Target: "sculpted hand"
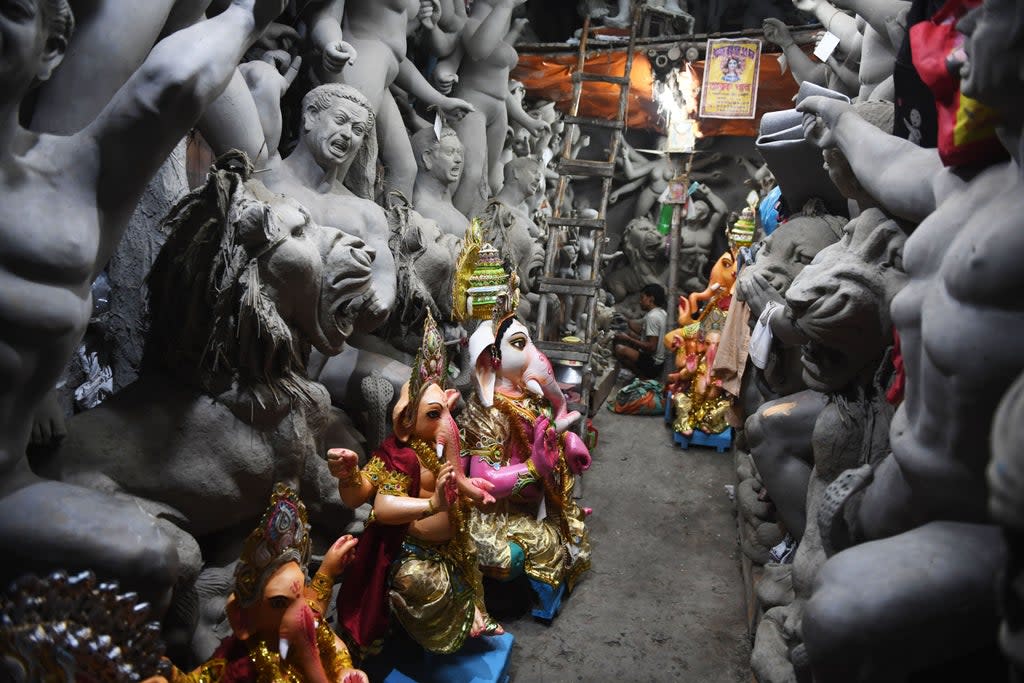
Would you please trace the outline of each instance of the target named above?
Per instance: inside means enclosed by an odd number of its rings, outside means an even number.
[[[581,438],[575,432],[565,431],[563,438],[565,456],[568,467],[573,474],[580,474],[590,468],[592,459],[588,449]]]
[[[766,18],[763,22],[763,29],[765,39],[783,48],[793,45],[794,41],[787,26],[781,20],[774,18]]]
[[[369,683],[369,680],[367,676],[363,671],[356,669],[350,669],[342,671],[340,683]]]
[[[439,0],[420,0],[420,7],[417,16],[420,22],[425,28],[430,29],[435,28],[437,21],[441,14],[442,8]]]
[[[620,194],[618,191],[614,191],[610,194],[608,199],[609,203],[613,204],[618,202],[620,198]]]
[[[327,459],[328,469],[334,478],[343,479],[347,479],[351,477],[358,465],[358,456],[355,452],[348,449],[340,448],[328,450]]]
[[[436,483],[436,487],[431,499],[435,511],[443,511],[448,510],[451,502],[449,495],[450,489],[455,486],[454,475],[454,469],[450,463],[445,463],[438,472]]]
[[[336,540],[326,553],[318,571],[318,572],[333,578],[337,578],[354,558],[354,551],[359,539],[349,535],[343,535]]]
[[[357,52],[353,46],[343,40],[334,42],[324,46],[322,50],[322,63],[324,70],[333,73],[339,73],[346,65],[355,63],[357,56]]]
[[[534,440],[531,459],[539,474],[545,476],[553,470],[559,459],[559,443],[558,434],[547,417],[541,417],[535,424]]]
[[[807,98],[795,108],[804,114],[803,123],[804,137],[820,148],[827,148],[836,146],[833,131],[843,113],[852,111],[852,105],[830,98],[819,96]]]
[[[299,40],[299,34],[293,27],[273,21],[263,32],[259,39],[257,40],[256,45],[268,50],[274,50],[281,49],[286,50]]]
[[[495,502],[496,498],[489,492],[495,488],[493,483],[483,478],[476,478],[458,477],[459,490],[462,494],[477,503],[481,503],[487,505]]]
[[[759,317],[770,300],[784,306],[785,302],[783,297],[767,280],[764,276],[755,272],[742,277],[737,280],[737,295],[739,299],[746,302],[755,316]]]
[[[457,120],[469,112],[475,111],[475,107],[467,101],[457,98],[445,97],[441,105],[442,108],[448,116]]]

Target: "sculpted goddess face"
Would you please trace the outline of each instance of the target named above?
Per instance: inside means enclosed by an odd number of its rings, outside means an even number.
[[[306,133],[304,137],[306,144],[319,165],[324,168],[340,165],[352,159],[363,143],[364,137],[370,128],[369,113],[364,107],[357,103],[343,98],[336,98],[330,107],[322,111],[314,112],[307,111],[305,115]]]

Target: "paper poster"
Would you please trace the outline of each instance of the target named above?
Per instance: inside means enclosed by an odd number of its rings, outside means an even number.
[[[708,39],[699,115],[703,118],[739,119],[751,119],[755,117],[761,45],[761,41],[754,39]]]

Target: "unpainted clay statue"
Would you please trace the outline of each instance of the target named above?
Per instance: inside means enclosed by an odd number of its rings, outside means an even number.
[[[317,73],[322,82],[345,83],[362,93],[378,120],[375,132],[385,167],[388,189],[400,191],[407,197],[412,197],[416,171],[416,163],[400,111],[389,89],[393,83],[420,100],[426,107],[432,105],[456,117],[474,108],[466,101],[443,95],[432,86],[406,56],[410,3],[406,0],[321,0],[321,6],[311,20],[311,38],[315,46],[327,55],[334,54],[337,58],[324,61]],[[353,60],[346,55],[353,49],[359,57]]]
[[[862,102],[871,99],[894,99],[892,80],[896,55],[905,36],[904,16],[911,3],[904,0],[841,0],[831,3],[826,0],[794,0],[794,4],[800,9],[814,14],[826,29],[840,38],[840,45],[846,54],[859,54],[858,80],[861,84],[856,98]],[[842,11],[849,10],[857,14],[855,19]]]
[[[860,55],[859,50],[860,45],[859,34],[855,47],[841,42],[838,48],[824,63],[815,61],[796,43],[785,23],[778,18],[770,17],[764,20],[763,29],[766,40],[782,48],[793,79],[799,85],[806,81],[852,97],[857,95],[860,85],[856,73],[846,66],[846,62],[853,62],[855,67]],[[839,10],[835,10],[835,16],[844,19],[850,18]],[[849,53],[844,47],[855,51]]]
[[[582,417],[577,411],[570,412],[547,358],[532,342],[527,328],[510,313],[495,322],[484,320],[470,338],[470,358],[477,390],[460,419],[471,474],[494,484],[490,492],[497,502],[474,511],[471,528],[483,572],[490,577],[507,580],[525,573],[540,598],[546,618],[552,619],[564,590],[571,590],[577,579],[590,565],[590,542],[584,523],[585,515],[573,498],[574,477],[590,467],[590,455],[584,443],[569,427]],[[546,516],[537,517],[542,500],[546,507]]]
[[[779,500],[772,500],[777,518],[796,541],[802,537],[806,523],[806,492],[813,461],[812,445],[808,436],[826,400],[819,392],[808,390],[804,381],[801,359],[803,338],[785,314],[785,293],[804,267],[812,262],[819,252],[838,240],[847,221],[841,217],[804,213],[791,218],[765,239],[757,253],[757,260],[743,268],[737,280],[737,296],[749,305],[751,324],[758,319],[768,303],[773,301],[783,308],[774,313],[768,323],[773,336],[766,367],[759,371],[748,357],[744,374],[744,383],[760,372],[766,392],[772,392],[782,398],[759,405],[744,406],[751,417],[745,423],[746,442],[750,451],[757,451],[760,462],[765,463],[765,472],[758,470],[757,486],[767,485],[767,492],[780,491]]]
[[[61,67],[40,85],[33,108],[31,130],[61,135],[75,134],[92,122],[142,63],[160,37],[168,35],[201,19],[212,0],[153,0],[144,4],[126,0],[67,0],[66,4],[74,17],[74,33],[70,35]]]
[[[760,680],[773,682],[793,679],[792,665],[802,676],[807,665],[791,652],[800,645],[802,613],[816,575],[826,558],[816,518],[826,486],[848,468],[876,462],[888,451],[888,429],[893,410],[884,395],[891,372],[885,354],[892,342],[892,323],[889,313],[890,302],[906,283],[901,257],[906,237],[898,225],[874,208],[847,224],[841,241],[821,250],[813,262],[800,272],[786,292],[786,303],[796,326],[806,337],[801,358],[806,384],[827,399],[805,439],[811,443],[813,466],[805,491],[772,488],[779,479],[757,447],[750,451],[773,501],[781,508],[785,495],[803,496],[808,520],[796,549],[791,577],[795,600],[791,605],[769,609],[759,627],[751,662]]]
[[[413,353],[420,347],[420,338],[427,310],[440,320],[451,320],[452,296],[451,291],[456,259],[461,247],[461,240],[453,235],[443,232],[435,221],[422,215],[396,195],[389,211],[392,235],[391,249],[397,261],[399,294],[396,307],[384,329],[384,336],[401,350]]]
[[[527,299],[531,293],[536,275],[543,269],[544,249],[537,237],[541,231],[531,218],[525,202],[535,194],[543,182],[543,172],[538,161],[530,157],[512,159],[505,167],[505,182],[500,192],[490,201],[481,217],[483,240],[496,248],[504,259],[516,269],[522,294],[521,305],[525,311],[532,311],[537,298],[536,293]]]
[[[453,129],[443,125],[439,139],[433,127],[418,131],[411,138],[418,168],[413,197],[414,206],[420,214],[435,221],[444,233],[463,239],[470,220],[453,205],[453,192],[457,188],[462,175],[465,152],[464,146]]]
[[[1020,310],[1021,272],[1015,258],[1024,246],[1018,220],[1024,209],[1020,160],[1024,106],[1020,64],[1021,2],[989,0],[957,24],[966,37],[960,67],[962,93],[997,108],[1002,118],[995,129],[1012,159],[990,165],[967,177],[943,167],[936,151],[878,132],[842,105],[811,98],[802,104],[808,136],[822,145],[840,147],[864,188],[892,213],[920,223],[906,243],[904,263],[910,281],[891,306],[906,370],[905,397],[892,422],[892,453],[875,467],[846,472],[834,483],[820,521],[825,544],[838,552],[823,568],[805,614],[804,638],[814,676],[823,681],[869,680],[908,673],[989,644],[997,622],[993,577],[1004,567],[1005,549],[998,530],[990,524],[985,469],[989,454],[985,442],[999,398],[1024,368],[1024,360],[1011,340],[1024,333],[1024,315]],[[848,588],[859,584],[855,598]]]
[[[316,515],[333,533],[348,519],[334,493],[326,463],[317,455],[329,445],[354,447],[356,435],[345,435],[323,386],[307,378],[306,367],[311,345],[326,355],[338,354],[362,309],[372,305],[370,258],[360,241],[336,229],[317,226],[295,201],[270,193],[259,182],[243,180],[252,167],[240,156],[222,158],[205,186],[186,197],[166,220],[170,233],[149,277],[151,325],[141,378],[93,410],[76,415],[52,466],[62,479],[105,492],[120,491],[139,497],[142,508],[161,513],[161,529],[178,543],[180,573],[192,581],[204,564],[196,541],[258,517],[262,498],[277,481],[304,491]]]
[[[696,292],[704,289],[707,282],[703,272],[708,259],[715,232],[720,228],[728,210],[724,201],[708,188],[706,184],[701,184],[693,194],[693,212],[683,222],[680,228],[680,247],[678,261],[680,287],[682,291]]]
[[[1024,374],[1013,383],[1002,400],[992,426],[992,458],[987,470],[990,489],[989,509],[995,521],[1002,525],[1007,548],[1007,562],[1000,586],[1003,619],[999,633],[1000,646],[1004,654],[1011,662],[1014,673],[1018,678],[1024,670],[1024,648],[1021,644],[1021,627],[1019,617],[1024,599],[1020,586],[1022,538],[1024,519],[1021,496],[1022,460],[1024,453],[1024,379]]]
[[[125,589],[138,589],[162,613],[178,574],[175,545],[135,503],[64,483],[40,479],[30,471],[25,455],[34,412],[42,396],[51,389],[82,338],[92,307],[90,285],[112,254],[149,179],[208,104],[223,90],[245,50],[281,11],[284,0],[235,0],[217,17],[178,32],[160,42],[99,115],[80,132],[70,136],[36,135],[18,124],[19,108],[34,85],[47,79],[59,65],[72,34],[74,21],[67,2],[60,0],[11,4],[18,20],[4,35],[5,57],[0,89],[4,112],[0,142],[4,188],[0,195],[0,248],[8,255],[0,269],[5,294],[0,305],[0,344],[5,350],[0,368],[0,544],[9,555],[0,579],[7,581],[14,572],[91,568],[102,578],[118,578]]]
[[[357,540],[349,535],[342,536],[332,544],[311,580],[306,574],[311,548],[310,529],[305,506],[295,491],[280,483],[274,487],[270,502],[257,526],[246,539],[235,569],[233,585],[225,610],[232,634],[223,640],[209,659],[191,673],[174,671],[171,680],[175,683],[259,683],[263,681],[301,680],[307,683],[369,683],[365,673],[355,668],[347,647],[333,631],[326,617],[334,583],[351,560]]]
[[[512,10],[526,0],[478,0],[473,5],[462,33],[460,48],[452,55],[437,65],[438,74],[459,74],[452,94],[471,103],[476,109],[452,124],[467,150],[463,180],[455,194],[455,205],[466,216],[475,216],[491,194],[487,189],[491,184],[496,190],[503,182],[500,158],[509,122],[509,73],[518,63],[518,54],[513,46],[526,20],[512,21]]]
[[[795,277],[810,263],[822,249],[836,242],[841,236],[847,219],[827,214],[806,212],[792,216],[764,240],[757,252],[756,260],[743,268],[737,279],[736,288],[737,296],[750,307],[750,324],[754,325],[770,301],[785,306],[784,296]],[[778,396],[786,396],[806,388],[802,376],[799,345],[784,344],[785,332],[780,330],[782,336],[774,333],[767,366],[763,370],[763,378],[768,389]],[[785,322],[776,311],[771,320],[773,328]]]
[[[638,293],[648,284],[658,284],[664,286],[666,282],[668,263],[665,246],[665,239],[649,219],[642,217],[631,220],[626,226],[620,246],[625,262],[607,271],[604,276],[605,285],[617,302],[621,302],[630,295]]]
[[[428,315],[411,379],[404,386],[393,413],[394,433],[386,439],[363,469],[354,468],[353,453],[333,452],[340,494],[352,505],[373,499],[373,515],[361,538],[353,564],[344,579],[338,598],[339,625],[362,656],[379,649],[392,614],[415,641],[430,652],[449,653],[459,650],[467,637],[503,634],[501,626],[486,614],[476,551],[469,531],[471,507],[457,480],[461,478],[474,488],[476,499],[494,500],[485,494],[490,485],[458,475],[454,463],[462,463],[459,432],[450,411],[459,398],[459,391],[446,388],[447,362],[443,340],[432,317]]]
[[[668,184],[678,174],[674,163],[667,153],[662,153],[649,160],[623,140],[620,158],[624,175],[628,182],[615,189],[609,196],[609,203],[617,203],[624,195],[639,189],[634,212],[635,217],[651,217],[651,213]],[[657,145],[657,150],[664,150],[667,144],[667,137],[660,136]]]

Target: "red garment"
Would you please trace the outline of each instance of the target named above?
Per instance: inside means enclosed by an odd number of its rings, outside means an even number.
[[[970,10],[980,6],[982,0],[949,0],[932,18],[913,25],[909,31],[913,63],[921,79],[933,93],[937,110],[938,133],[937,138],[939,155],[946,166],[957,166],[990,163],[1007,158],[1007,152],[996,136],[994,126],[998,117],[995,110],[961,94],[959,72],[952,72],[948,60],[954,52],[962,49],[965,36],[956,30],[956,22]]]
[[[388,575],[391,563],[399,556],[409,525],[389,525],[370,523],[360,537],[353,562],[346,570],[337,601],[339,624],[350,647],[361,657],[375,650],[387,633],[390,610],[388,600]],[[414,449],[399,443],[395,436],[391,434],[372,455],[379,457],[387,468],[407,475],[410,480],[410,496],[418,496],[420,488],[420,465]]]
[[[900,348],[900,341],[898,333],[895,329],[893,330],[894,342],[892,360],[893,366],[895,371],[894,376],[889,388],[886,393],[886,398],[889,403],[893,405],[898,405],[903,401],[906,379],[905,368]]]

